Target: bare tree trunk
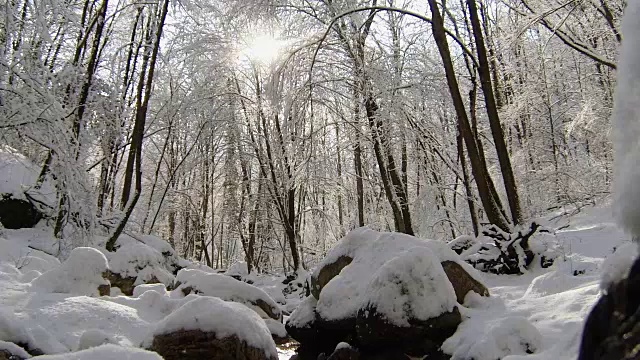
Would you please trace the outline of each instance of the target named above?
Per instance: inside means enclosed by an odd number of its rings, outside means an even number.
[[[428,0],[432,15],[432,30],[444,67],[448,85],[460,126],[461,133],[466,145],[471,162],[471,166],[481,200],[489,221],[504,230],[509,230],[509,224],[500,212],[495,200],[491,195],[487,179],[488,174],[485,164],[482,163],[478,153],[477,145],[470,126],[468,118],[455,74],[442,17],[438,8],[435,0]]]
[[[123,189],[123,201],[121,206],[126,209],[124,216],[107,242],[106,247],[107,251],[114,251],[115,243],[122,232],[136,204],[142,190],[142,150],[144,130],[154,75],[155,67],[160,45],[160,41],[169,5],[169,0],[164,0],[161,11],[158,16],[158,23],[156,27],[156,38],[153,47],[146,79],[144,99],[142,97],[142,93],[143,81],[146,71],[141,71],[136,108],[135,122],[130,151],[136,153],[132,156],[129,156],[125,178],[125,183]],[[132,169],[130,169],[129,162],[135,161],[136,169],[136,183],[134,196],[130,204],[127,204],[129,195],[132,175]]]
[[[476,46],[476,50],[478,55],[479,69],[479,75],[483,92],[494,143],[496,149],[511,213],[512,220],[515,225],[522,223],[523,219],[519,197],[509,155],[505,141],[503,132],[499,117],[493,90],[489,63],[487,55],[478,12],[475,0],[467,0]]]

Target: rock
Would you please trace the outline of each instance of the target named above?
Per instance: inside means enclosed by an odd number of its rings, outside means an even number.
[[[231,336],[218,339],[215,333],[208,332],[204,332],[200,330],[182,330],[176,332],[156,336],[149,350],[154,351],[161,355],[166,360],[198,360],[202,359],[213,360],[235,360],[239,359],[254,360],[278,360],[274,357],[270,357],[261,349],[253,347],[242,341],[235,336]]]
[[[446,274],[454,289],[458,303],[463,304],[466,296],[469,291],[473,291],[482,296],[489,296],[489,292],[486,286],[475,279],[458,263],[451,261],[443,261],[441,264]]]
[[[345,255],[343,255],[338,257],[335,261],[328,264],[323,265],[319,270],[315,271],[311,277],[311,294],[317,299],[319,299],[322,288],[332,279],[339,274],[341,270],[352,262],[353,258]]]
[[[111,287],[116,287],[120,289],[123,294],[129,296],[133,296],[134,288],[139,285],[136,277],[123,277],[121,274],[115,273],[111,271],[107,271],[106,275],[111,284]],[[161,283],[154,275],[148,280],[142,283],[146,284],[156,284]]]
[[[18,199],[14,198],[12,194],[4,194],[0,194],[0,222],[5,228],[9,229],[32,228],[43,218],[42,212],[32,203],[26,200]]]
[[[239,359],[252,360],[277,360],[277,349],[270,332],[263,319],[255,312],[242,304],[224,301],[214,297],[200,296],[186,303],[159,322],[143,343],[144,347],[158,353],[166,360],[181,359],[181,360],[198,359],[231,360]]]
[[[191,293],[217,297],[227,301],[231,301],[241,303],[251,308],[264,318],[270,318],[280,321],[282,317],[282,313],[278,304],[263,290],[259,288],[241,281],[237,281],[229,276],[225,275],[210,273],[195,269],[185,269],[180,270],[175,280],[179,284],[175,289],[180,289],[185,296]]]
[[[373,276],[368,286],[366,300],[357,315],[356,325],[357,343],[367,349],[384,349],[395,348],[411,355],[420,356],[437,354],[442,343],[455,332],[462,319],[457,307],[456,293],[437,257],[430,249],[422,247],[418,247],[409,250],[386,262]]]
[[[460,312],[456,306],[453,311],[445,313],[435,318],[425,320],[411,320],[408,326],[399,326],[390,322],[374,309],[363,310],[359,315],[356,326],[358,343],[363,347],[369,349],[388,349],[392,348],[399,349],[412,356],[421,356],[428,355],[430,359],[440,353],[439,349],[444,340],[453,335],[462,320]]]
[[[600,298],[589,314],[584,327],[578,360],[634,360],[639,358],[640,336],[640,257],[633,264],[627,278],[611,284],[604,295]]]
[[[111,285],[109,284],[102,284],[98,286],[98,292],[99,296],[109,296],[111,292]]]

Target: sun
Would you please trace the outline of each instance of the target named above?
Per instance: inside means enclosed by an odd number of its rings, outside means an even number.
[[[248,61],[268,66],[273,64],[278,58],[284,54],[286,49],[288,46],[288,41],[273,36],[273,35],[267,33],[263,33],[248,37],[245,43],[245,47],[241,49],[239,59],[241,61]]]

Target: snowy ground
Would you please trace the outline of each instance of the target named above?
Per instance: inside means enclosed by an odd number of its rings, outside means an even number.
[[[547,223],[558,229],[557,235],[563,254],[552,267],[547,269],[537,268],[522,276],[513,276],[481,274],[492,295],[488,298],[467,298],[468,307],[461,311],[466,318],[456,334],[445,343],[445,351],[454,353],[454,359],[473,354],[476,360],[502,358],[513,359],[575,359],[584,320],[599,295],[604,258],[611,257],[613,251],[631,240],[614,224],[609,206],[584,209],[578,215],[559,217]],[[136,291],[137,297],[113,296],[93,297],[39,290],[35,277],[49,270],[63,267],[54,257],[25,246],[39,241],[24,241],[30,236],[36,238],[40,231],[19,231],[3,230],[0,237],[0,340],[35,344],[47,353],[62,353],[88,347],[95,343],[109,342],[127,346],[139,346],[165,317],[196,296],[179,297],[151,285],[146,292]],[[282,309],[291,312],[300,301],[298,297],[282,296],[282,277],[260,276],[247,276],[281,305]],[[533,355],[516,355],[520,339],[525,339]],[[287,359],[294,353],[292,349],[286,350],[279,349],[280,359]]]

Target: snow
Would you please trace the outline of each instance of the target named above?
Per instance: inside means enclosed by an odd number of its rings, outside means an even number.
[[[601,288],[605,291],[612,283],[620,281],[622,279],[626,278],[634,262],[638,255],[638,244],[629,242],[617,248],[615,252],[605,260],[602,266],[601,284]]]
[[[163,360],[157,353],[130,347],[123,347],[111,344],[107,344],[101,346],[72,353],[68,353],[60,355],[48,355],[36,357],[32,359],[45,360]]]
[[[103,253],[93,248],[87,247],[79,247],[72,250],[68,259],[59,267],[51,270],[34,279],[31,283],[34,290],[42,292],[65,293],[83,295],[98,295],[98,286],[110,283],[105,279],[101,276],[105,271],[109,269],[107,260]]]
[[[452,354],[451,360],[464,360],[472,358],[476,360],[490,360],[501,359],[509,355],[523,355],[540,350],[542,339],[540,332],[525,317],[512,316],[486,322],[479,327],[475,327],[478,323],[464,323],[453,336],[445,341],[442,347],[444,352]]]
[[[145,340],[145,347],[150,346],[153,340],[153,336],[171,333],[180,330],[200,330],[204,332],[214,332],[219,339],[231,336],[236,336],[241,340],[253,347],[264,350],[265,354],[277,358],[277,351],[269,330],[266,324],[254,311],[239,303],[229,302],[213,297],[202,296],[189,301],[157,324],[150,337]]]
[[[83,350],[88,349],[93,347],[97,347],[104,344],[117,344],[117,341],[110,335],[98,329],[90,329],[81,334],[78,344],[77,350]]]
[[[410,327],[409,321],[415,319],[425,321],[453,310],[457,302],[454,289],[443,269],[438,258],[428,248],[418,247],[410,249],[387,262],[375,273],[366,291],[368,302],[363,306],[367,308],[374,307],[378,313],[383,315],[390,322],[399,326]]]
[[[27,330],[15,315],[6,311],[0,308],[0,341],[6,341],[14,343],[30,344],[33,343],[33,337]]]
[[[277,303],[263,290],[259,288],[237,280],[229,276],[225,275],[208,273],[200,270],[192,269],[182,269],[177,273],[176,280],[181,285],[174,291],[176,292],[188,287],[191,287],[204,295],[217,297],[227,301],[233,301],[242,303],[249,306],[264,317],[269,317],[265,312],[256,305],[259,300],[264,301],[272,310],[276,316],[280,316],[281,311]]]
[[[238,276],[243,277],[248,275],[248,268],[246,262],[242,261],[239,261],[232,264],[225,273],[226,275],[233,276]]]
[[[353,230],[349,233],[329,252],[324,260],[317,266],[316,273],[325,265],[333,263],[341,256],[349,256],[354,260],[347,266],[322,289],[317,306],[317,312],[324,320],[336,320],[354,317],[370,294],[368,285],[372,275],[387,262],[411,249],[420,248],[426,248],[430,250],[437,262],[453,261],[459,264],[472,276],[482,282],[476,270],[468,264],[461,261],[459,256],[443,241],[425,240],[401,233],[378,232],[368,228],[364,227]]]
[[[618,61],[618,74],[624,74],[617,77],[613,114],[613,140],[615,153],[614,196],[614,212],[621,226],[633,236],[640,237],[640,188],[638,184],[640,180],[640,62],[640,39],[637,35],[640,31],[640,23],[638,19],[640,15],[640,1],[628,1],[621,27],[623,40]]]
[[[0,194],[12,194],[12,198],[26,200],[24,193],[27,190],[31,195],[35,195],[31,191],[37,180],[40,169],[16,150],[6,145],[0,145],[0,173],[4,175],[0,179]],[[55,191],[49,182],[45,182],[37,192],[45,196],[50,200],[55,200]],[[45,199],[39,196],[39,200]]]
[[[0,262],[5,264],[10,263],[19,268],[23,272],[35,270],[41,273],[54,269],[60,265],[60,261],[55,257],[38,250],[29,247],[40,241],[35,239],[48,238],[53,238],[47,233],[45,234],[36,229],[24,229],[16,230],[4,229],[0,235]]]

